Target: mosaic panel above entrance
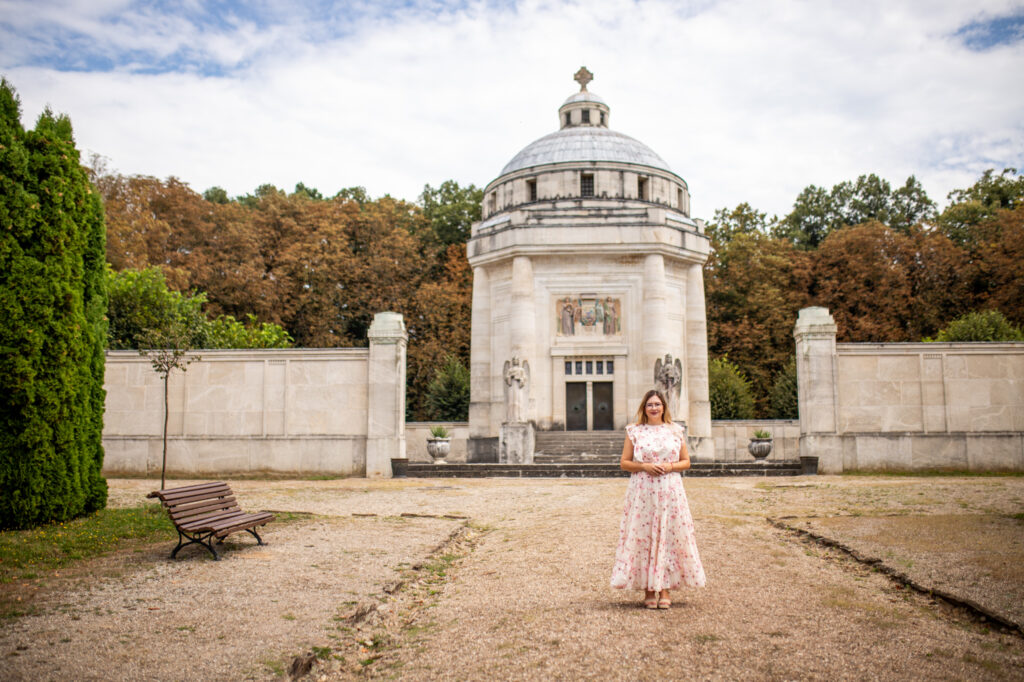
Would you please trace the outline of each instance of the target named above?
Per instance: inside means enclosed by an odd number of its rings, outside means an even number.
[[[562,297],[556,300],[555,306],[557,336],[613,336],[621,333],[621,304],[620,299],[609,297],[578,295]]]

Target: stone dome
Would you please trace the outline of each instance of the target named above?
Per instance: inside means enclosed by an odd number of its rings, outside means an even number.
[[[567,127],[547,135],[531,143],[514,156],[501,172],[502,176],[523,169],[548,164],[568,162],[586,162],[595,161],[618,162],[647,166],[674,174],[666,162],[645,144],[629,136],[603,127],[593,126]]]

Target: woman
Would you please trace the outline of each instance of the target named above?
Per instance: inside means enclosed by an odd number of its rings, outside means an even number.
[[[636,423],[628,425],[620,463],[623,470],[631,472],[611,581],[612,587],[623,589],[641,589],[645,591],[644,605],[650,609],[671,607],[670,590],[682,584],[693,587],[704,587],[705,576],[696,545],[692,519],[679,472],[690,467],[684,428],[672,422],[665,397],[656,389],[646,393],[638,410]]]

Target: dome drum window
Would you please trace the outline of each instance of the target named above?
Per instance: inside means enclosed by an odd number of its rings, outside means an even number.
[[[580,197],[594,197],[594,173],[581,173],[580,178]]]

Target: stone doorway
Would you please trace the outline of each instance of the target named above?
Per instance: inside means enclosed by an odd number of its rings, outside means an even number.
[[[570,381],[565,384],[566,408],[566,431],[614,430],[613,381]]]

